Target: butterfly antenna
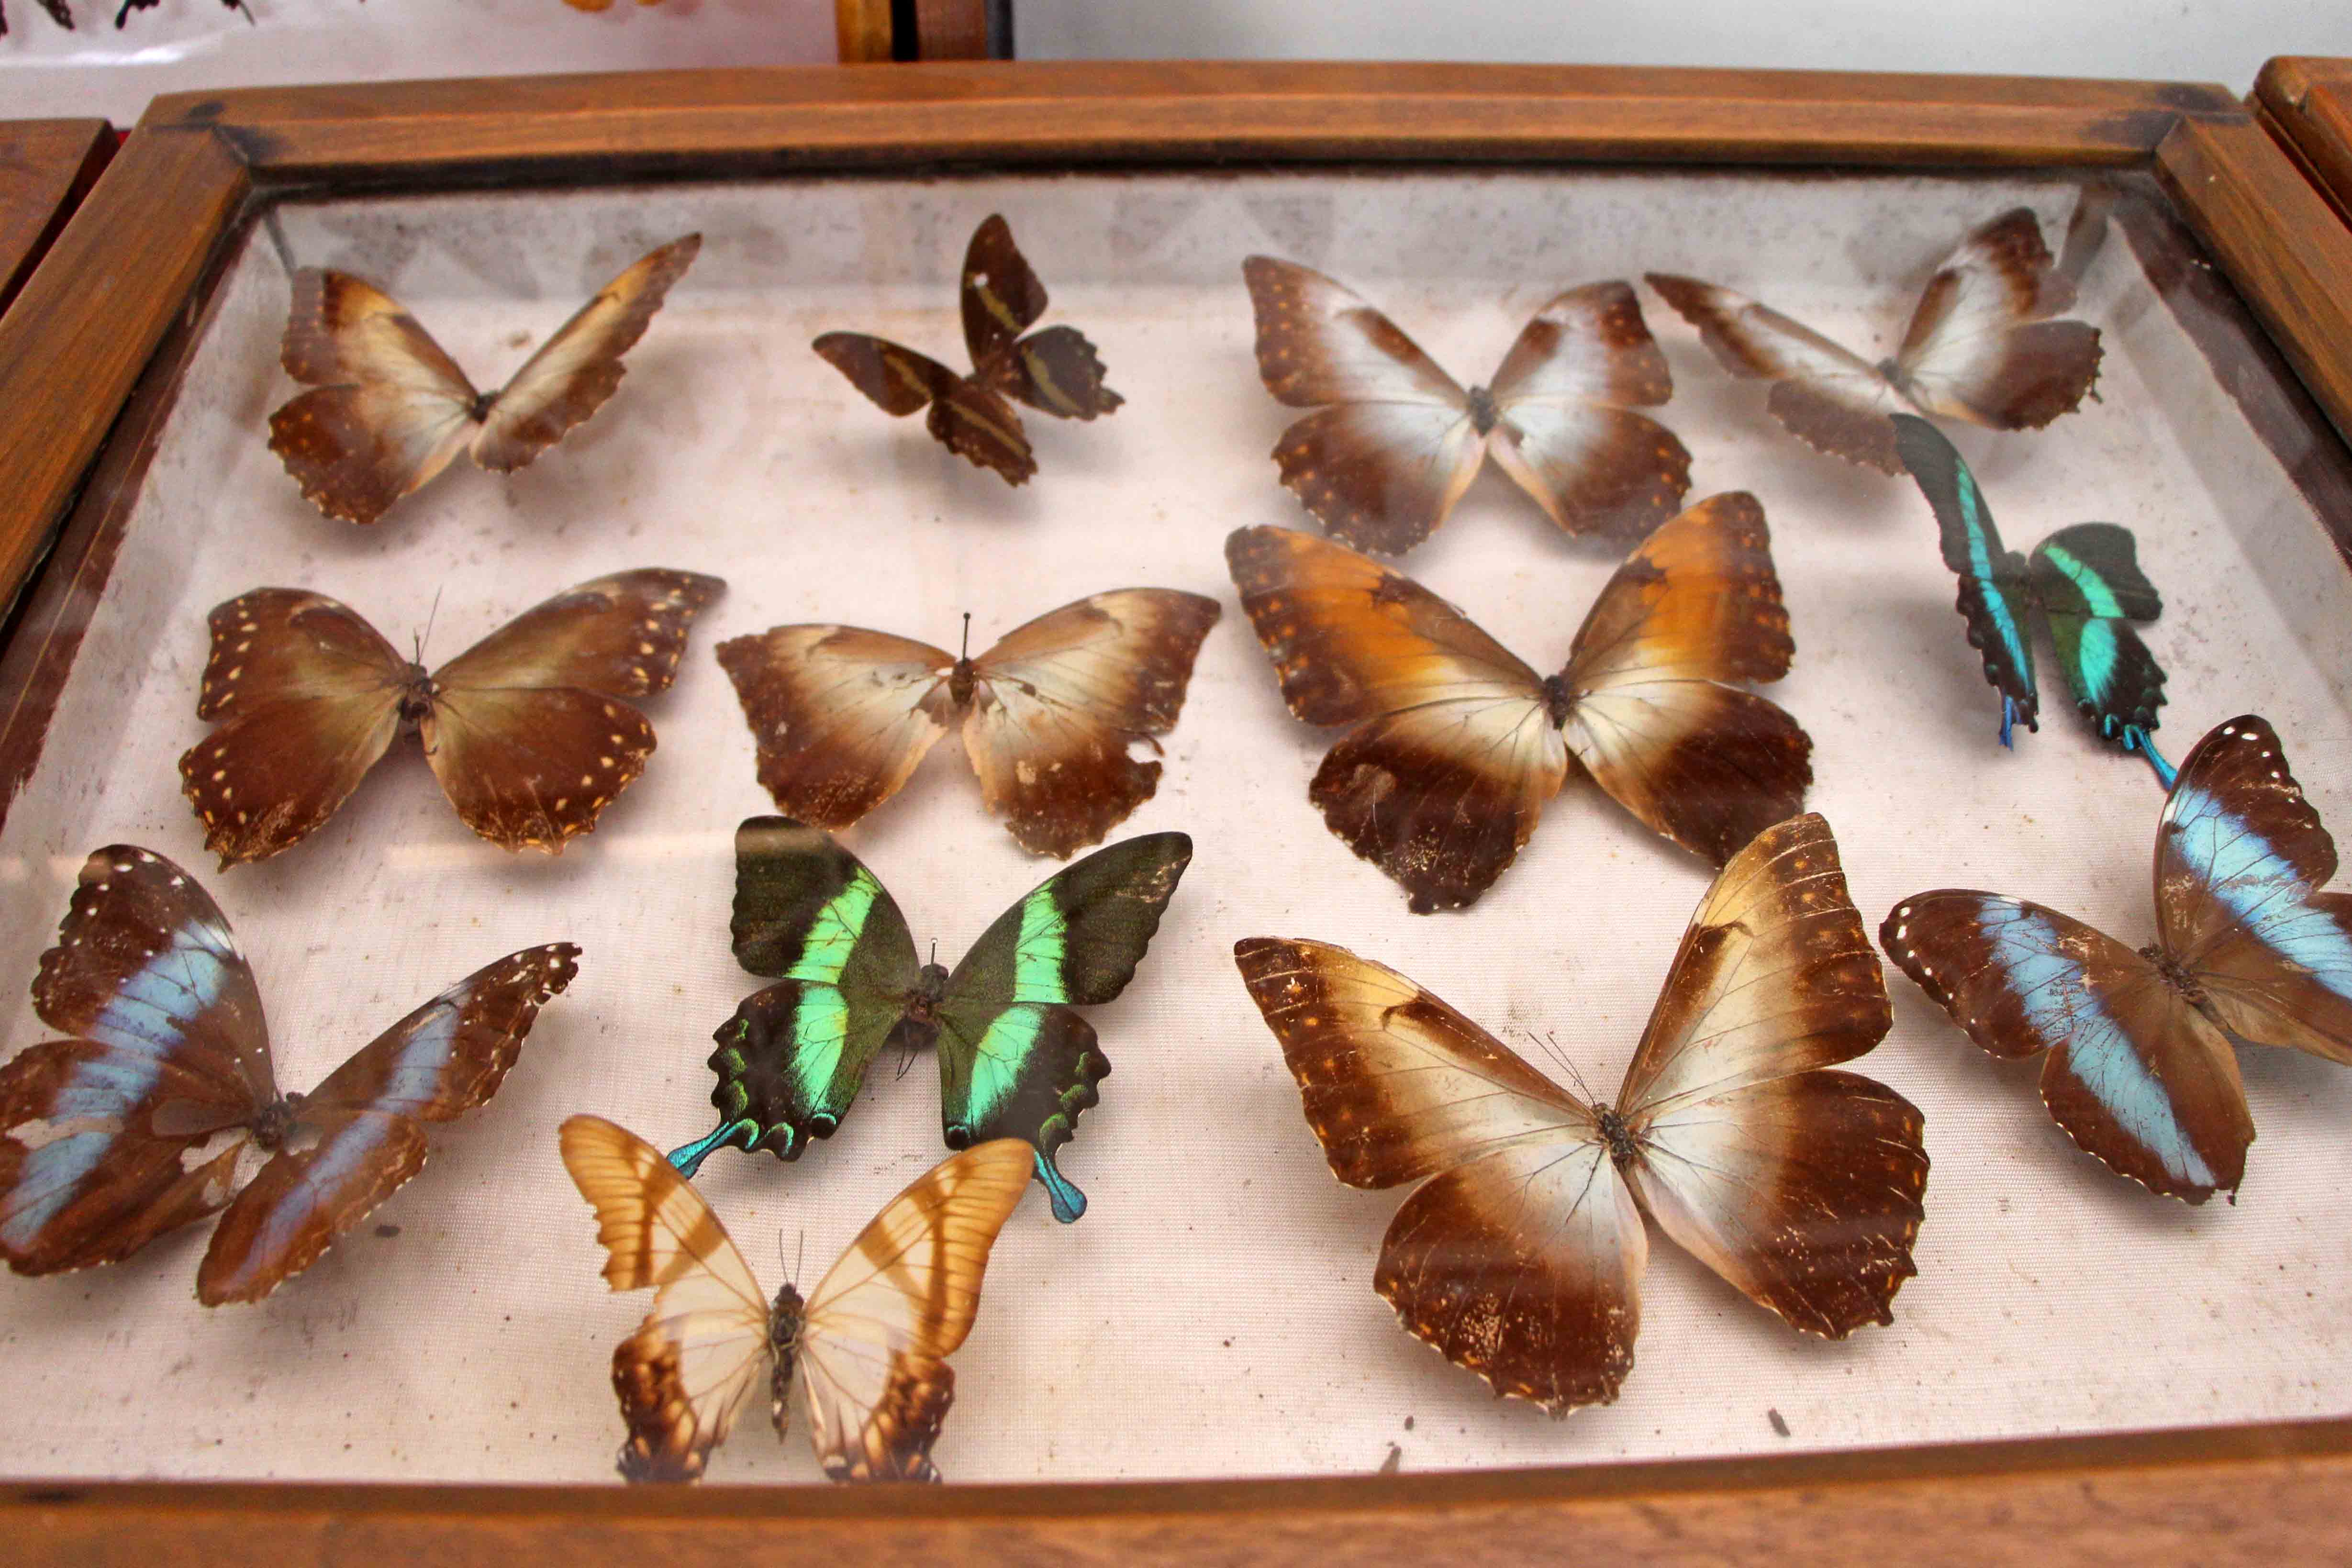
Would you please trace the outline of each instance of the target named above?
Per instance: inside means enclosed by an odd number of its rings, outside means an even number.
[[[1551,1059],[1563,1070],[1580,1096],[1588,1104],[1596,1103],[1596,1097],[1572,1059],[1559,1046],[1554,1032],[1547,1030],[1543,1041]]]
[[[971,615],[969,611],[962,613],[963,625],[959,657],[960,662],[968,661],[969,655],[969,635]]]
[[[428,613],[426,627],[415,639],[415,662],[421,665],[423,662],[423,643],[428,640],[435,621],[437,617],[437,610],[442,590],[436,587],[436,596]]]

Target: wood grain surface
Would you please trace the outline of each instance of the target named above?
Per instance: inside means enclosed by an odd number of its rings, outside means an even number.
[[[1554,159],[1976,166],[2141,163],[2182,114],[2245,120],[2247,110],[2221,87],[2025,78],[1521,66],[1034,62],[950,62],[846,71],[823,67],[437,81],[163,95],[152,104],[143,125],[216,126],[257,168],[280,179],[317,174],[379,182],[485,172],[604,179],[692,164],[704,170],[946,162],[989,163],[1184,162],[1228,158],[1302,160]]]
[[[2189,222],[2339,432],[2352,439],[2352,236],[2326,200],[2252,119],[2234,123],[2184,118],[2158,149],[2156,170]]]
[[[111,127],[100,119],[0,121],[0,311],[4,313],[110,157],[116,141]]]
[[[0,322],[0,598],[15,600],[110,427],[173,319],[187,308],[189,291],[249,186],[245,167],[226,144],[211,135],[136,130],[66,225],[13,307]]]
[[[2340,214],[2352,223],[2352,58],[2283,57],[2269,61],[2259,76],[2252,99],[2258,115],[2304,166]]]
[[[1776,1458],[1320,1479],[1076,1486],[746,1489],[74,1484],[22,1487],[0,1510],[16,1563],[161,1565],[227,1560],[342,1565],[558,1562],[569,1568],[698,1568],[726,1560],[908,1564],[1219,1563],[1742,1564],[1785,1562],[1826,1568],[2031,1563],[2038,1568],[2342,1562],[2352,1550],[2352,1423],[2329,1422]]]

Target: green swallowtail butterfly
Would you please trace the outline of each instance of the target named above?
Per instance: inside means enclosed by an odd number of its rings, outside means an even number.
[[[766,1149],[783,1160],[797,1160],[811,1139],[830,1136],[849,1109],[871,1061],[887,1045],[939,1049],[945,1142],[955,1150],[1003,1136],[1030,1141],[1056,1218],[1067,1224],[1085,1212],[1086,1197],[1055,1168],[1055,1157],[1110,1069],[1091,1026],[1074,1008],[1110,1001],[1128,985],[1192,854],[1190,836],[1171,831],[1129,838],[1077,861],[1025,894],[992,925],[954,970],[920,962],[905,916],[871,871],[825,831],[778,815],[748,819],[738,829],[733,949],[745,969],[776,982],[747,998],[715,1035],[717,1129],[667,1156],[688,1177],[715,1148]]]
[[[2036,730],[2039,701],[2030,622],[2038,615],[2047,625],[2077,708],[2102,737],[2145,757],[2167,789],[2175,773],[2153,742],[2166,674],[2129,624],[2158,618],[2162,600],[2137,565],[2134,536],[2117,524],[2091,521],[2059,529],[2024,558],[2006,549],[1971,473],[1949,441],[1929,423],[1909,415],[1893,415],[1899,452],[1937,517],[1945,562],[1959,578],[1958,607],[1967,621],[1969,643],[1982,654],[1985,675],[2002,695],[2001,744],[2011,746],[2015,722]]]

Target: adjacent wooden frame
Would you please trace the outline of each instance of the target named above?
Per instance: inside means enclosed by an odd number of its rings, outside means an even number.
[[[0,654],[1,727],[21,732],[69,658],[226,250],[257,210],[285,195],[866,170],[1254,163],[1652,162],[1941,169],[2054,166],[2153,172],[2339,431],[2352,432],[2352,234],[2247,107],[2216,86],[2004,78],[1511,67],[1153,64],[940,65],[686,72],[178,94],[156,100],[0,328],[0,590],[17,592],[67,529]],[[978,1557],[1275,1562],[1311,1552],[1364,1562],[1758,1561],[1785,1555],[1811,1563],[2256,1562],[2344,1557],[2352,1546],[2352,1419],[1809,1455],[1412,1477],[868,1491],[16,1482],[0,1507],[15,1562],[173,1563],[235,1554],[271,1562],[561,1560],[568,1564],[705,1563],[751,1552],[930,1563]]]
[[[2249,99],[2249,107],[2348,223],[2352,223],[2352,59],[2284,56],[2267,62]]]
[[[112,128],[101,119],[0,121],[0,312],[5,312],[110,160],[117,143]]]

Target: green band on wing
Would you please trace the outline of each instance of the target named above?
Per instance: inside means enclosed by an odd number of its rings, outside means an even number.
[[[975,1050],[966,1103],[971,1125],[986,1126],[1015,1092],[1024,1064],[1042,1030],[1045,1016],[1033,1008],[1015,1006],[996,1016],[990,1023]]]
[[[832,987],[807,986],[800,992],[792,1018],[791,1073],[801,1082],[810,1102],[822,1104],[831,1099],[829,1091],[847,1043],[849,1011],[845,997]]]
[[[1032,892],[1022,904],[1020,937],[1014,954],[1013,998],[1018,1001],[1065,1002],[1070,999],[1066,973],[1067,916],[1055,904],[1051,883]],[[1030,1038],[1034,1038],[1034,1023],[1029,1024]]]
[[[881,889],[868,871],[860,866],[851,879],[814,916],[803,941],[801,951],[782,978],[837,984],[849,961]]]
[[[2098,570],[2063,546],[2052,541],[2046,541],[2038,549],[2042,557],[2064,575],[2082,594],[2090,615],[2102,618],[2127,618],[2127,613],[2105,579]]]

